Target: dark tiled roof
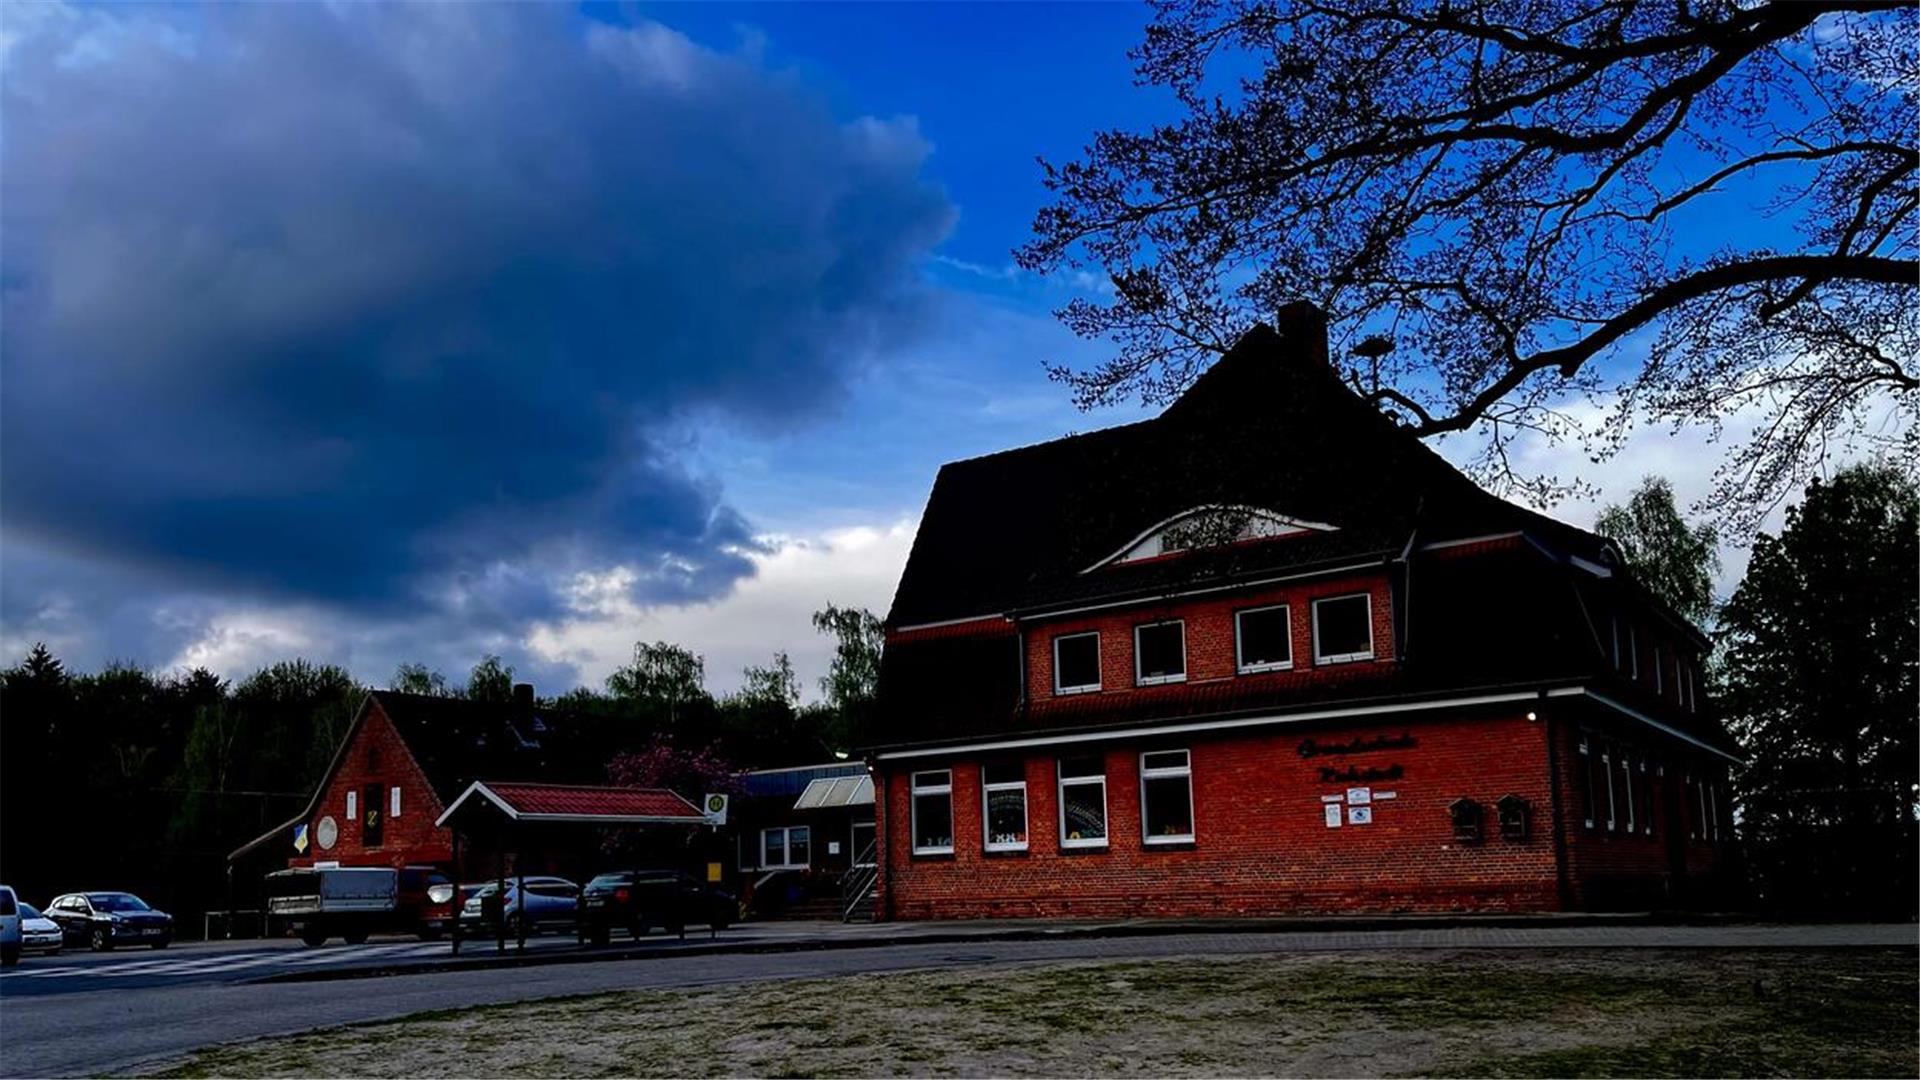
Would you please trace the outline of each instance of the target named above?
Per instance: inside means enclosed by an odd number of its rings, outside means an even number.
[[[609,718],[536,708],[526,713],[512,703],[487,703],[378,690],[370,694],[404,740],[444,806],[451,804],[472,781],[482,779],[584,783],[605,782],[607,762],[622,748],[617,723]]]
[[[586,816],[615,818],[630,817],[672,818],[696,823],[705,820],[700,810],[682,796],[666,789],[648,788],[620,788],[608,786],[537,784],[486,782],[487,789],[519,814]]]
[[[1150,526],[1202,505],[1246,505],[1339,529],[1326,537],[1246,547],[1261,551],[1233,556],[1265,560],[1264,571],[1358,551],[1399,550],[1417,525],[1424,540],[1525,528],[1590,558],[1599,556],[1599,538],[1490,495],[1350,390],[1310,349],[1263,326],[1253,329],[1158,418],[949,464],[937,478],[891,609],[889,624],[901,626],[998,613],[1056,599],[1125,591],[1147,576],[1123,567],[1082,574]],[[1175,558],[1153,572],[1173,576],[1196,571]]]

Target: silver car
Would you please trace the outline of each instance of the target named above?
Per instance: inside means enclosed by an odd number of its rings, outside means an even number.
[[[559,876],[531,876],[525,877],[525,897],[521,895],[517,879],[509,878],[506,883],[504,916],[508,935],[516,937],[523,920],[529,935],[545,928],[563,928],[571,930],[575,922],[580,886]],[[459,915],[463,934],[481,935],[498,930],[496,919],[501,917],[497,881],[480,885],[470,893]]]
[[[57,954],[63,947],[64,935],[59,925],[48,918],[32,905],[23,902],[18,904],[21,920],[21,948],[23,953],[36,953]]]

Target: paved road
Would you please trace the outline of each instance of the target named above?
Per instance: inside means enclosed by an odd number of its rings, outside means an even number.
[[[1517,948],[1734,948],[1915,946],[1916,928],[1904,925],[1794,927],[1746,926],[1692,927],[1614,926],[1485,927],[1280,933],[1185,933],[1113,937],[1063,936],[1039,940],[932,942],[807,951],[674,955],[685,947],[665,942],[644,958],[486,970],[468,970],[328,981],[260,983],[259,976],[285,969],[263,955],[310,960],[319,954],[275,946],[181,948],[179,957],[125,954],[129,963],[187,963],[171,979],[157,966],[124,977],[106,974],[121,954],[101,958],[98,973],[34,977],[33,960],[0,980],[0,1076],[99,1073],[169,1059],[203,1045],[446,1008],[614,989],[691,986],[980,964],[1026,964],[1065,960],[1350,950]],[[420,943],[385,942],[358,947],[360,962],[396,956]],[[37,986],[64,982],[80,989],[44,993]],[[342,948],[339,963],[354,959]]]

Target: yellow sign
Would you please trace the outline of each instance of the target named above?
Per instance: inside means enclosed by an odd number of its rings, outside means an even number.
[[[707,881],[711,883],[719,883],[722,879],[722,863],[718,862],[709,862],[707,865]]]

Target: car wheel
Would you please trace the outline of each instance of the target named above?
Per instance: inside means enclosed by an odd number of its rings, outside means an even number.
[[[0,966],[12,967],[18,963],[20,956],[20,949],[16,946],[5,946],[0,948]]]
[[[311,947],[317,947],[323,945],[327,939],[327,934],[323,931],[310,929],[302,932],[301,939],[305,944]]]
[[[722,914],[712,919],[709,924],[710,929],[717,932],[728,929],[731,924],[731,920]]]
[[[594,925],[589,931],[588,940],[595,946],[605,946],[609,944],[611,935],[610,926],[604,925]]]
[[[109,931],[102,928],[97,928],[91,931],[89,938],[89,947],[94,951],[99,952],[110,951],[113,946]]]
[[[370,933],[365,930],[355,930],[343,934],[343,938],[344,942],[350,945],[358,945],[365,944],[369,939]]]

